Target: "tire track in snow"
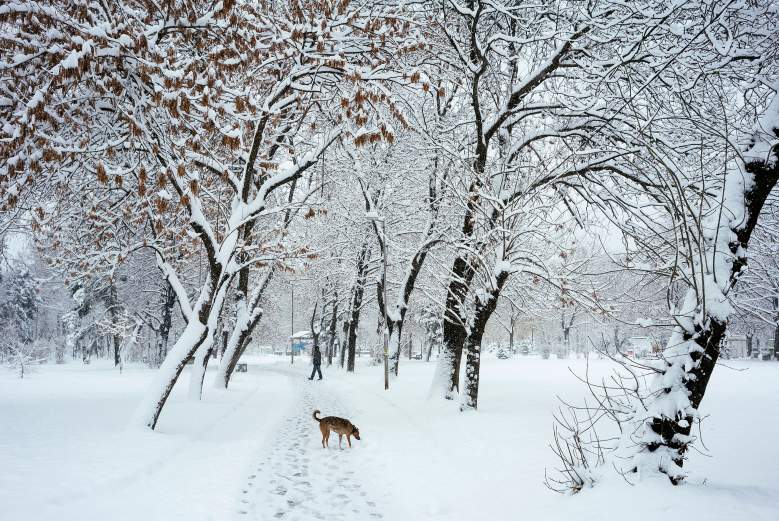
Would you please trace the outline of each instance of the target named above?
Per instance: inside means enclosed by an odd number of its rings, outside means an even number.
[[[248,476],[247,484],[242,491],[238,509],[239,519],[252,520],[304,520],[320,519],[352,521],[384,518],[379,508],[361,484],[359,468],[363,458],[359,458],[360,442],[353,442],[354,448],[350,450],[344,439],[344,450],[338,450],[338,436],[332,432],[329,449],[322,449],[320,429],[311,416],[314,409],[321,410],[323,416],[333,415],[349,417],[348,411],[327,384],[327,379],[321,382],[304,380],[302,374],[288,369],[269,368],[301,382],[292,382],[297,394],[289,412],[278,426],[271,445],[259,456],[253,468],[257,471]]]

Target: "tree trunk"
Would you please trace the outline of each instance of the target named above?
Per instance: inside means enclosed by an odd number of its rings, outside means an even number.
[[[465,341],[468,335],[465,326],[466,318],[462,309],[475,271],[463,255],[459,255],[454,261],[446,296],[446,309],[444,310],[443,343],[440,347],[442,351],[438,361],[438,367],[436,373],[436,385],[443,388],[443,396],[448,400],[453,399],[455,394],[460,392],[460,367]],[[471,218],[467,217],[463,229],[463,233],[469,236],[473,233],[473,223],[470,222]]]
[[[698,302],[696,310],[705,309],[695,321],[693,331],[677,328],[669,341],[664,357],[666,366],[653,384],[656,397],[650,406],[650,418],[644,420],[647,430],[642,443],[637,466],[647,464],[644,454],[648,453],[656,454],[654,461],[657,470],[667,475],[673,484],[681,482],[685,476],[682,468],[688,446],[692,440],[689,436],[712,373],[722,348],[727,328],[728,314],[713,315],[710,308],[701,306],[703,296],[690,287],[687,298]],[[717,242],[710,246],[720,256],[730,255],[731,262],[728,279],[716,283],[724,295],[733,288],[746,268],[747,260],[746,253],[751,235],[757,224],[764,203],[779,179],[779,146],[772,145],[768,153],[745,163],[745,168],[752,178],[745,181],[740,172],[729,172],[722,191],[729,196],[724,199],[721,227],[718,236],[723,238],[734,237],[727,243],[727,249],[717,249]],[[770,118],[779,114],[779,97],[775,96],[768,108]],[[743,208],[730,208],[727,204],[741,204],[735,199],[743,193]],[[779,128],[773,127],[771,132],[779,138]],[[679,402],[684,395],[689,399],[689,403]],[[749,148],[744,156],[749,157]]]
[[[402,331],[403,321],[388,321],[388,330],[389,334],[388,339],[388,359],[389,365],[388,369],[390,374],[397,377],[399,372],[400,347],[400,343]]]
[[[159,367],[167,354],[170,332],[172,328],[173,315],[173,311],[176,305],[176,294],[168,280],[166,278],[165,283],[165,296],[162,307],[162,317],[158,331],[159,339],[156,367]]]
[[[513,318],[512,320],[509,333],[509,346],[511,353],[515,353],[514,346],[514,323]]]
[[[225,273],[221,265],[215,262],[209,268],[208,277],[199,293],[198,305],[191,312],[187,325],[161,366],[146,395],[135,413],[133,423],[138,426],[145,426],[153,430],[171,391],[188,359],[195,356],[190,384],[190,397],[199,397],[202,391],[202,385],[214,333],[210,325],[216,324],[223,305],[225,294],[233,277]],[[159,265],[163,272],[167,271],[164,262],[158,259]],[[182,298],[177,291],[177,299]]]
[[[205,341],[199,346],[195,353],[192,367],[189,391],[189,398],[192,400],[200,400],[202,397],[202,391],[204,380],[214,343],[214,335],[211,329],[207,327],[207,333]]]
[[[260,305],[261,300],[274,275],[275,271],[272,267],[257,284],[251,294],[248,291],[248,273],[245,279],[239,278],[238,293],[239,302],[237,302],[235,322],[229,338],[226,343],[224,351],[214,384],[216,388],[228,388],[231,377],[240,358],[245,351],[249,340],[263,314]]]
[[[338,309],[337,290],[334,295],[335,302],[333,308],[328,330],[327,362],[327,367],[332,366],[333,352],[335,341],[337,325]]]
[[[355,366],[355,356],[357,335],[367,273],[367,263],[370,251],[367,241],[362,247],[358,256],[357,269],[357,276],[353,290],[351,306],[349,317],[349,325],[347,339],[347,372],[354,372]]]
[[[774,297],[773,299],[775,314],[776,312],[776,322],[774,331],[773,346],[773,360],[779,360],[779,297]]]
[[[227,342],[224,354],[217,372],[217,377],[214,385],[219,388],[228,388],[231,377],[241,357],[245,351],[252,334],[262,317],[262,311],[257,304],[253,304],[251,312],[247,310],[245,315],[241,317],[237,317],[236,324]]]
[[[775,360],[779,360],[779,324],[778,322],[776,326],[775,326],[773,342],[773,357]]]
[[[478,405],[479,380],[480,376],[481,344],[487,323],[495,309],[502,289],[508,279],[509,273],[503,270],[496,278],[496,286],[488,293],[486,302],[478,302],[476,306],[473,323],[465,343],[466,349],[465,387],[461,410],[476,410]]]
[[[455,393],[459,393],[459,376],[463,347],[466,340],[465,318],[461,308],[464,304],[475,269],[468,259],[468,254],[460,252],[455,259],[452,266],[445,304],[442,353],[439,359],[435,385],[442,387],[444,399],[453,399]],[[487,68],[476,45],[477,39],[475,33],[472,33],[469,54],[471,64],[479,66],[478,71],[468,79],[476,133],[476,142],[473,154],[473,173],[474,179],[468,189],[465,213],[460,235],[467,241],[472,241],[475,230],[476,217],[481,199],[480,194],[488,158],[489,137],[485,136],[480,96],[480,81]],[[475,22],[471,27],[472,32],[476,30]]]
[[[348,342],[348,338],[349,324],[351,317],[351,305],[348,317],[343,323],[343,341],[339,343],[339,364],[342,369],[345,365],[345,359],[346,347]]]
[[[118,316],[119,306],[116,286],[113,280],[110,280],[106,295],[103,300],[106,307],[111,318],[112,324],[116,325],[118,321]],[[121,337],[118,331],[115,329],[111,336],[114,364],[116,368],[121,364],[120,356],[121,342]]]
[[[139,427],[147,427],[153,430],[156,426],[161,412],[171,392],[187,361],[205,341],[208,335],[208,330],[205,324],[193,317],[187,325],[177,341],[168,353],[141,405],[134,416],[132,423]]]
[[[467,337],[467,333],[464,326],[460,324],[445,322],[443,328],[443,341],[440,347],[440,354],[437,371],[437,379],[443,387],[444,394],[444,398],[452,400],[460,389],[459,374],[463,347]]]
[[[356,288],[355,299],[352,307],[347,338],[347,372],[354,372],[355,366],[356,343],[360,314],[360,307],[362,299],[363,287],[358,285]]]

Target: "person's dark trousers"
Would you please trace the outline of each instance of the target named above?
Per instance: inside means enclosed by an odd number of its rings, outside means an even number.
[[[310,378],[309,376],[309,380],[313,380],[315,373],[318,373],[319,377],[318,379],[322,379],[321,365],[317,364],[313,366],[313,368]]]

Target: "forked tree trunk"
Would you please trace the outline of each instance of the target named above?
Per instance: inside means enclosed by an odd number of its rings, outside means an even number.
[[[214,343],[215,330],[221,313],[223,308],[226,294],[230,286],[231,278],[229,275],[225,274],[215,278],[218,282],[216,283],[217,291],[215,291],[212,299],[206,324],[206,336],[204,340],[195,352],[189,391],[189,398],[192,400],[200,400],[202,396],[203,383],[209,361],[211,357]]]
[[[255,289],[250,294],[249,287],[249,266],[244,267],[239,271],[237,291],[245,306],[241,315],[237,317],[234,327],[226,344],[215,382],[215,387],[226,389],[229,385],[230,379],[237,365],[240,358],[246,350],[247,344],[263,314],[260,303],[275,273],[275,264],[256,285]],[[254,223],[247,223],[243,236],[245,246],[252,243]],[[284,213],[283,229],[287,229],[292,220],[293,212],[288,208]],[[291,182],[287,202],[292,203],[297,186],[297,178]],[[278,149],[275,145],[270,152],[270,158],[274,155]],[[248,195],[248,185],[243,194],[244,200]]]
[[[439,392],[443,391],[443,397],[447,399],[453,399],[460,389],[459,375],[463,349],[467,336],[465,325],[466,319],[463,309],[472,279],[475,273],[473,266],[469,262],[466,254],[459,254],[454,260],[450,275],[450,281],[448,287],[444,313],[442,350],[439,358],[434,385],[439,388]],[[474,232],[474,217],[479,200],[478,192],[479,187],[475,185],[470,187],[466,214],[462,228],[462,236],[470,238]],[[483,173],[486,159],[486,149],[480,153],[480,158],[476,163],[476,174]]]
[[[438,210],[437,204],[431,204],[431,220],[425,235],[425,242],[412,258],[407,275],[402,285],[400,298],[395,309],[396,320],[390,320],[383,305],[380,310],[384,315],[389,327],[390,339],[390,373],[397,377],[399,373],[400,345],[404,323],[412,293],[427,256],[433,243],[430,239],[433,233],[435,220]],[[378,301],[383,304],[381,297]],[[435,197],[433,192],[430,197]]]
[[[227,341],[214,384],[216,388],[228,388],[231,377],[241,357],[246,349],[248,341],[262,317],[263,313],[260,303],[263,296],[273,277],[275,271],[272,267],[261,280],[249,295],[248,288],[248,271],[245,279],[239,279],[239,299],[235,323],[232,331]]]
[[[232,277],[224,272],[221,265],[215,262],[210,268],[209,276],[200,291],[196,307],[189,314],[188,323],[159,369],[147,393],[133,416],[132,424],[139,427],[155,428],[162,410],[187,361],[200,353],[201,359],[195,361],[190,389],[190,397],[198,382],[202,390],[202,380],[209,350],[213,341],[213,327],[221,310],[226,289]],[[158,258],[159,265],[163,272],[170,272],[165,262]],[[186,297],[183,287],[176,295],[179,300]]]
[[[412,293],[429,251],[437,241],[433,239],[439,210],[439,203],[437,197],[436,181],[434,174],[430,176],[429,185],[428,202],[430,217],[423,238],[423,242],[412,258],[404,280],[401,284],[400,293],[394,305],[384,301],[385,287],[386,280],[382,280],[377,286],[377,300],[379,307],[380,316],[384,317],[389,338],[388,368],[390,373],[396,377],[399,375],[400,345],[404,323]],[[384,234],[379,232],[379,226],[374,222],[373,226],[383,255],[387,254]],[[367,193],[364,189],[363,193],[366,204],[366,211],[373,211],[373,206]]]
[[[155,428],[162,410],[169,396],[171,391],[187,362],[206,339],[208,332],[207,327],[200,321],[193,318],[187,325],[177,341],[170,350],[157,373],[152,385],[149,389],[141,407],[136,412],[131,424],[140,427]]]

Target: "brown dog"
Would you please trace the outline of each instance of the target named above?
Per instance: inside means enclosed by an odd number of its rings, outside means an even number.
[[[339,434],[339,448],[342,448],[342,437],[346,436],[349,447],[351,448],[351,435],[360,441],[359,429],[348,420],[339,417],[331,416],[320,418],[316,416],[321,413],[318,409],[313,412],[313,417],[320,425],[320,430],[322,434],[322,448],[329,447],[329,438],[331,430]]]

